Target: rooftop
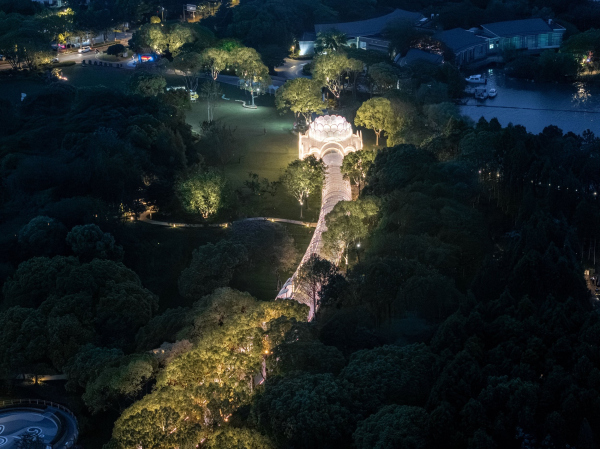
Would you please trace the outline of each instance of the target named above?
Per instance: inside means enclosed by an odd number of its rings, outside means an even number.
[[[405,66],[410,65],[418,61],[427,62],[434,64],[439,64],[443,62],[443,58],[442,55],[431,53],[418,49],[410,49],[404,58],[397,57],[394,61],[400,64],[398,65]]]
[[[506,37],[518,35],[538,34],[551,32],[554,29],[546,22],[540,18],[536,18],[534,19],[528,19],[491,23],[482,25],[482,28],[497,37]]]
[[[366,36],[370,36],[380,34],[387,24],[394,21],[402,21],[404,20],[416,23],[423,18],[423,14],[397,9],[387,15],[376,18],[353,22],[326,24],[315,24],[315,33],[336,29],[344,33],[349,37]]]
[[[485,40],[483,38],[474,34],[473,32],[467,31],[461,28],[457,28],[445,31],[435,34],[434,38],[444,43],[455,53],[470,47],[482,44]]]

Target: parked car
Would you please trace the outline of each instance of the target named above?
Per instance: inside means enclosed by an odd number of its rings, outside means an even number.
[[[59,61],[58,57],[55,57],[51,59],[51,63],[59,63]]]
[[[89,46],[82,46],[78,51],[78,53],[86,53],[91,51],[91,47]]]

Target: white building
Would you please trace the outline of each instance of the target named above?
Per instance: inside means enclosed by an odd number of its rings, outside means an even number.
[[[44,4],[50,6],[58,7],[62,7],[63,5],[63,1],[61,0],[32,0],[32,1]]]
[[[360,131],[354,134],[350,123],[348,123],[344,117],[325,115],[316,118],[311,124],[307,132],[299,134],[299,159],[303,159],[310,155],[314,155],[317,159],[321,159],[328,153],[335,152],[341,155],[342,158],[349,153],[363,149],[362,135]]]

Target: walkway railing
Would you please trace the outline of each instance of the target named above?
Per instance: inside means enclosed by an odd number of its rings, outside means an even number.
[[[343,179],[341,171],[341,159],[336,158],[335,153],[325,160],[327,164],[327,170],[322,192],[322,200],[321,209],[318,222],[314,233],[307,249],[299,265],[291,278],[287,280],[277,296],[280,299],[294,299],[300,302],[307,304],[310,308],[308,320],[311,321],[315,313],[312,302],[307,298],[303,298],[298,289],[297,280],[299,271],[303,264],[314,254],[322,258],[331,259],[323,250],[322,234],[327,230],[326,223],[326,216],[339,201],[347,201],[351,200],[351,188],[349,182]],[[334,263],[338,261],[330,260]]]
[[[176,222],[170,222],[153,220],[148,217],[152,214],[152,210],[148,210],[139,215],[139,221],[158,226],[178,228],[178,227],[189,228],[218,227],[226,227],[231,226],[232,222],[208,224],[195,224]],[[310,227],[316,227],[317,223],[295,220],[271,217],[252,217],[235,221],[265,221],[286,223]]]
[[[60,404],[49,401],[38,399],[14,399],[12,400],[6,400],[0,402],[0,408],[13,406],[16,405],[38,405],[49,406],[60,410],[66,413],[75,420],[76,423],[79,424],[77,418],[69,409],[64,406]]]

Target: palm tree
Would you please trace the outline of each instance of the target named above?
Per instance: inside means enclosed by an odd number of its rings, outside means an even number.
[[[347,38],[346,34],[336,29],[331,29],[326,31],[318,33],[315,42],[315,52],[319,54],[324,52],[331,51],[335,51],[339,50],[342,46],[347,46]]]

